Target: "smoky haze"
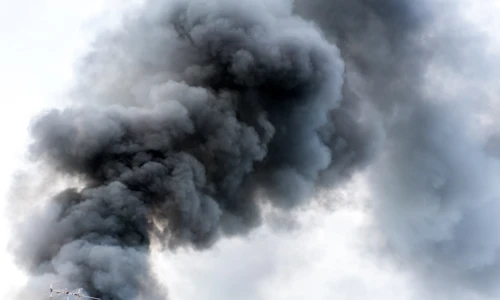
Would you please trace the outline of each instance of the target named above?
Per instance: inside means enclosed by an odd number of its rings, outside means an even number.
[[[468,115],[452,102],[433,99],[425,88],[427,67],[433,56],[431,40],[422,38],[439,11],[428,2],[367,0],[259,1],[148,1],[125,18],[120,29],[100,35],[80,66],[76,100],[69,108],[44,112],[33,122],[30,155],[58,174],[80,179],[84,187],[65,189],[19,225],[11,247],[19,262],[31,275],[27,290],[58,279],[103,299],[166,299],[167,293],[152,270],[149,254],[155,241],[171,249],[182,247],[208,248],[223,235],[244,234],[261,224],[263,204],[287,211],[309,202],[318,190],[330,190],[359,170],[367,171],[376,220],[392,251],[420,274],[434,274],[433,280],[465,285],[478,292],[493,293],[498,271],[499,240],[492,230],[498,210],[495,183],[499,173],[495,156],[488,155],[480,140],[474,136]]]
[[[450,29],[436,33],[435,24],[444,16],[443,9],[456,13],[457,7],[448,1],[432,3],[425,1],[299,1],[297,7],[299,13],[317,21],[320,27],[340,47],[346,66],[343,103],[347,110],[348,103],[368,103],[377,113],[375,123],[380,125],[374,149],[379,155],[371,161],[367,173],[372,196],[375,218],[387,240],[389,250],[413,269],[417,270],[424,284],[432,293],[426,297],[447,299],[463,297],[454,294],[459,284],[485,295],[498,295],[499,261],[500,240],[496,233],[499,223],[495,220],[500,214],[498,185],[500,170],[495,138],[490,138],[485,148],[470,103],[464,104],[458,99],[449,99],[447,95],[438,95],[429,90],[429,71],[435,64],[459,73],[463,69],[478,70],[486,58],[477,56],[474,60],[446,61],[443,56],[460,57],[467,41],[456,37]],[[480,107],[481,95],[476,95],[470,101]],[[466,37],[468,28],[449,26],[455,30],[463,30]],[[360,145],[365,148],[371,144],[365,142]],[[443,41],[449,42],[448,46],[442,46]]]

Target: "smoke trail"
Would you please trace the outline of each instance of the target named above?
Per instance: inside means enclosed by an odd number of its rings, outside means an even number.
[[[82,100],[69,109],[49,111],[38,118],[33,127],[32,154],[58,172],[81,179],[86,187],[64,191],[21,227],[13,248],[20,261],[33,275],[32,284],[62,278],[103,299],[164,299],[166,294],[156,281],[147,258],[154,240],[173,248],[180,246],[209,247],[223,234],[244,234],[261,223],[260,205],[266,202],[283,209],[291,209],[311,198],[317,189],[330,188],[357,170],[367,166],[377,219],[393,250],[426,275],[431,271],[440,280],[465,282],[478,291],[490,291],[489,281],[497,279],[499,239],[490,232],[498,212],[495,198],[498,161],[489,156],[471,128],[469,116],[454,103],[433,98],[427,87],[427,72],[434,55],[433,40],[425,35],[438,11],[427,1],[337,0],[297,0],[294,6],[288,1],[194,1],[173,2],[149,1],[136,14],[124,20],[122,28],[99,38],[81,68],[78,95]]]

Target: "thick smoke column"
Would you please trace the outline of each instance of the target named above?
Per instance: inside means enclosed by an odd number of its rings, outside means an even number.
[[[290,208],[311,197],[317,180],[335,159],[319,131],[330,124],[328,113],[339,105],[342,85],[343,63],[335,46],[327,42],[314,26],[291,14],[289,10],[253,1],[186,1],[173,4],[154,2],[145,4],[142,14],[125,23],[123,31],[101,39],[88,59],[82,85],[94,95],[87,99],[99,98],[98,92],[108,98],[109,106],[87,105],[48,112],[40,116],[33,125],[31,153],[58,172],[78,177],[86,184],[81,190],[69,189],[56,196],[35,221],[30,221],[15,247],[18,257],[36,276],[63,279],[102,299],[164,299],[165,295],[157,285],[148,263],[148,256],[153,238],[170,246],[192,245],[200,249],[211,245],[221,233],[233,234],[247,231],[260,223],[259,201],[266,199],[278,207]],[[84,86],[92,81],[93,75],[97,84]],[[107,74],[115,67],[119,73]],[[105,81],[104,91],[97,85]]]
[[[435,57],[433,39],[425,34],[438,12],[426,1],[368,0],[298,0],[293,4],[287,0],[259,1],[202,0],[170,2],[148,1],[139,12],[125,20],[121,29],[100,37],[81,69],[78,95],[83,99],[72,107],[43,114],[34,122],[32,154],[61,174],[72,176],[84,181],[84,188],[67,190],[57,195],[43,210],[20,227],[18,238],[13,244],[16,255],[32,274],[33,284],[58,278],[85,288],[87,292],[104,299],[164,299],[166,294],[156,281],[147,259],[154,240],[169,247],[192,246],[201,249],[211,246],[221,235],[246,233],[261,222],[260,205],[268,203],[283,209],[291,209],[313,197],[316,190],[332,188],[357,170],[367,169],[377,220],[392,250],[426,275],[433,273],[437,279],[465,283],[479,291],[491,291],[493,280],[498,279],[500,239],[491,232],[499,212],[494,184],[500,174],[497,158],[491,157],[471,130],[470,117],[450,101],[433,98],[425,80],[430,63]]]

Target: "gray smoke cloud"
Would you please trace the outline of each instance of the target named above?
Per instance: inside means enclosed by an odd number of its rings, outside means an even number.
[[[491,137],[484,147],[470,103],[474,101],[480,107],[481,95],[476,95],[464,103],[459,99],[450,99],[429,89],[429,70],[436,65],[455,73],[464,71],[466,76],[477,73],[484,77],[485,59],[476,51],[473,59],[466,54],[468,41],[455,33],[462,31],[464,36],[472,35],[464,24],[439,32],[433,27],[441,17],[440,7],[424,1],[314,1],[298,1],[298,11],[315,20],[340,48],[346,63],[346,81],[343,88],[351,93],[344,93],[343,103],[357,101],[344,96],[355,94],[378,111],[383,134],[379,135],[377,158],[371,161],[368,172],[376,220],[387,239],[390,250],[414,269],[418,269],[424,284],[433,291],[426,297],[447,299],[461,297],[455,294],[459,286],[487,295],[498,295],[497,283],[500,273],[500,240],[497,235],[499,208],[499,192],[497,186],[500,173],[496,136]],[[456,12],[456,7],[445,1],[447,11]]]
[[[465,283],[475,290],[490,292],[497,277],[499,240],[492,231],[498,211],[495,184],[499,171],[497,162],[470,130],[469,116],[453,103],[434,99],[426,88],[426,73],[434,55],[433,40],[425,34],[438,13],[431,3],[411,1],[354,0],[240,1],[221,0],[148,1],[124,20],[121,29],[101,35],[80,67],[76,103],[65,109],[46,112],[33,121],[31,154],[58,173],[80,179],[85,187],[65,190],[20,225],[12,246],[20,263],[33,275],[29,284],[38,285],[56,278],[103,299],[165,299],[168,293],[158,284],[148,256],[156,242],[172,249],[182,246],[204,249],[211,246],[222,235],[245,234],[262,222],[261,206],[269,204],[285,211],[306,203],[318,190],[331,189],[358,170],[368,171],[377,220],[392,250],[424,274],[434,274],[436,280]]]

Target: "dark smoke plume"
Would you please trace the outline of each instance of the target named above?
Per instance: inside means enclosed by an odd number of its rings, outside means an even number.
[[[255,1],[148,1],[138,11],[124,19],[121,29],[101,36],[81,67],[77,94],[80,99],[73,107],[43,113],[33,124],[31,154],[59,173],[80,179],[84,186],[61,192],[20,227],[13,249],[20,261],[32,274],[32,285],[58,278],[102,299],[166,299],[166,291],[158,284],[148,259],[154,241],[171,248],[190,246],[202,249],[211,246],[221,235],[244,234],[261,223],[261,206],[266,203],[285,210],[304,204],[319,189],[330,189],[357,170],[368,168],[376,215],[393,251],[426,272],[430,265],[438,269],[435,276],[467,283],[479,289],[497,275],[500,240],[488,231],[497,211],[480,207],[491,202],[492,182],[498,173],[479,141],[468,135],[464,114],[447,103],[432,99],[425,90],[428,65],[433,57],[432,44],[423,37],[436,15],[432,5],[425,1],[339,0]]]
[[[332,163],[334,157],[319,131],[331,122],[327,114],[339,105],[342,85],[343,63],[335,46],[327,42],[315,27],[290,13],[274,13],[260,3],[225,1],[191,1],[169,4],[152,2],[145,5],[143,14],[125,23],[123,32],[99,40],[85,67],[91,83],[84,88],[105,94],[92,86],[111,80],[107,97],[111,103],[107,107],[86,105],[48,112],[40,116],[33,125],[32,155],[48,164],[58,172],[78,177],[86,184],[82,189],[69,189],[57,195],[30,227],[15,250],[29,270],[37,275],[50,274],[82,287],[89,293],[103,299],[162,299],[166,297],[157,286],[147,260],[153,238],[171,247],[190,245],[201,249],[210,246],[221,233],[232,234],[247,231],[260,223],[259,201],[266,199],[278,207],[290,208],[311,197],[318,178]],[[121,68],[109,76],[106,72],[114,67]],[[132,90],[139,87],[143,89],[134,96]]]

